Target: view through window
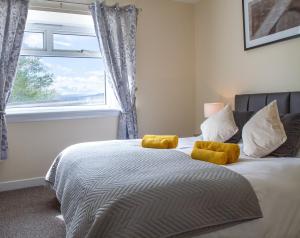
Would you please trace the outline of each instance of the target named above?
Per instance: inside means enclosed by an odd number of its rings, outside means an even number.
[[[29,13],[24,36],[23,43],[15,80],[11,96],[9,100],[9,107],[13,108],[32,107],[46,107],[69,106],[106,104],[106,81],[104,67],[94,30],[91,16],[30,10]]]

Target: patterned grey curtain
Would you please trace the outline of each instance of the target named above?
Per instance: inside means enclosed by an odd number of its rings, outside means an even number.
[[[21,48],[24,31],[28,10],[28,0],[0,0],[0,139],[1,147],[0,160],[6,160],[8,152],[7,131],[5,115],[5,111],[12,87],[13,82],[15,77],[18,60]]]
[[[138,9],[132,5],[121,7],[117,5],[112,6],[108,6],[103,3],[95,2],[90,8],[94,21],[95,28],[101,50],[105,63],[109,80],[114,90],[117,99],[121,107],[121,114],[119,119],[118,134],[118,139],[133,139],[138,137],[137,120],[135,100],[135,96],[136,86],[135,82],[136,72],[136,39],[137,21]]]

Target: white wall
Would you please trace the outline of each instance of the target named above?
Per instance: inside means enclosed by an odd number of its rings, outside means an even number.
[[[112,117],[107,118],[68,120],[53,121],[45,122],[31,122],[8,124],[9,136],[9,159],[6,161],[0,162],[0,181],[6,181],[31,178],[44,176],[47,170],[50,166],[53,160],[59,152],[68,146],[77,143],[88,141],[108,140],[116,138],[117,119]]]
[[[300,91],[300,38],[277,43],[248,51],[244,51],[243,46],[243,33],[242,0],[202,0],[195,6],[196,60],[196,117],[195,126],[198,130],[200,122],[203,120],[203,102],[225,101],[232,104],[234,95],[241,93],[277,92],[286,91]]]
[[[173,2],[164,0],[145,0],[143,1],[136,1],[138,6],[144,10],[140,13],[138,33],[137,52],[138,61],[137,65],[138,107],[139,127],[141,135],[149,133],[177,134],[181,136],[187,136],[193,134],[195,100],[194,83],[195,76],[194,51],[194,28],[193,5]]]
[[[134,0],[132,1],[121,1],[121,4],[131,2],[144,10],[139,14],[137,42],[137,105],[139,128],[141,137],[144,133],[175,134],[186,136],[193,134],[195,116],[194,112],[195,102],[194,80],[195,76],[194,57],[194,29],[193,6],[188,4],[178,3],[168,0]],[[56,155],[64,148],[69,145],[80,142],[100,140],[108,140],[116,138],[117,118],[99,118],[95,119],[67,120],[40,122],[12,123],[8,125],[9,133],[9,160],[0,163],[0,182],[44,176]]]

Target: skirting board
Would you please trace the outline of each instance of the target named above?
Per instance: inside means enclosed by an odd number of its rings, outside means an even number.
[[[20,180],[14,181],[0,182],[0,192],[14,190],[20,189],[33,187],[37,186],[41,186],[45,185],[45,178],[43,177],[37,177],[39,178],[35,178]]]

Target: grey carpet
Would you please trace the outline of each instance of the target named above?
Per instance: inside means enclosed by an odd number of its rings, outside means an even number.
[[[59,205],[55,197],[55,194],[46,187],[36,187],[32,188],[0,193],[0,238],[61,238],[65,237],[65,226],[59,211]]]

